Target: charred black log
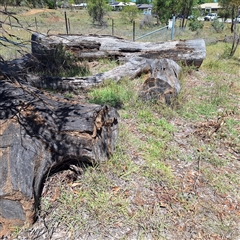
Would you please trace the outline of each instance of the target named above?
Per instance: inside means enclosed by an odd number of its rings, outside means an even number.
[[[35,216],[35,210],[41,194],[41,187],[46,174],[56,167],[68,162],[80,163],[85,162],[93,164],[106,160],[113,152],[118,134],[118,115],[115,109],[106,106],[92,105],[82,105],[76,102],[51,96],[19,81],[14,82],[5,80],[0,80],[0,235],[10,229],[10,226],[18,226],[28,223],[33,223]]]

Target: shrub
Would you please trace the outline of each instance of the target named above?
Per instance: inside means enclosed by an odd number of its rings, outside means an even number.
[[[46,2],[45,0],[46,4],[49,9],[55,9],[56,8],[55,3],[53,0],[46,0]]]
[[[223,32],[223,31],[225,27],[225,26],[223,22],[219,22],[218,20],[214,20],[212,24],[211,24],[213,28],[214,28],[217,33],[219,33]]]
[[[88,65],[84,62],[80,62],[71,52],[66,50],[65,46],[63,44],[59,44],[56,46],[48,52],[41,56],[40,64],[37,64],[33,71],[41,72],[44,74],[52,76],[69,76],[67,77],[76,76],[85,76],[89,74],[89,69]]]
[[[198,29],[202,29],[204,25],[204,23],[203,22],[198,20],[194,18],[192,20],[191,18],[189,25],[189,29],[192,31],[197,31]]]
[[[144,16],[140,22],[139,26],[141,30],[142,29],[143,29],[147,27],[149,28],[153,27],[154,23],[153,17],[150,15],[144,15]]]
[[[108,5],[106,1],[100,0],[87,0],[87,10],[90,17],[92,18],[92,22],[95,23],[99,24],[100,26],[104,26],[106,25],[106,21],[104,21],[104,18],[107,14],[111,7]]]
[[[134,5],[132,6],[125,6],[122,11],[121,13],[121,17],[123,21],[132,23],[137,17],[139,13],[139,12],[138,8]]]
[[[103,85],[99,87],[93,88],[89,93],[89,102],[92,103],[103,105],[109,105],[116,108],[120,108],[123,107],[124,103],[126,103],[131,100],[132,102],[133,100],[133,93],[131,89],[126,82],[121,83],[113,81],[114,80],[108,80],[110,81],[105,81]]]

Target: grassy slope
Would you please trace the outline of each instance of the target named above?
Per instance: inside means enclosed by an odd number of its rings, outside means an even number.
[[[239,50],[233,59],[226,59],[226,53],[230,45],[225,43],[220,43],[207,46],[207,57],[200,69],[196,71],[190,67],[184,68],[181,80],[182,89],[178,98],[171,107],[159,104],[141,102],[137,97],[137,92],[143,81],[144,77],[130,81],[126,79],[118,84],[110,83],[89,93],[89,97],[92,101],[114,103],[122,106],[119,110],[120,118],[120,134],[118,144],[115,152],[110,160],[98,166],[83,168],[83,173],[76,178],[70,170],[50,176],[45,185],[39,219],[33,228],[28,230],[16,229],[16,236],[29,238],[38,237],[59,237],[63,239],[239,239],[240,233],[239,225],[240,211],[239,177],[240,173],[240,111]],[[214,33],[208,22],[203,32],[198,33],[197,37],[222,38],[227,32],[218,35]],[[187,38],[195,37],[192,33],[186,31],[178,37]]]

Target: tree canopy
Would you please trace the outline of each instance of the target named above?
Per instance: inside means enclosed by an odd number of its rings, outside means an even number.
[[[171,16],[180,14],[186,16],[191,15],[193,6],[198,4],[200,2],[197,0],[153,0],[153,6],[154,4],[153,10],[159,17],[162,22],[167,22],[169,18],[173,17]]]
[[[91,18],[93,23],[97,23],[101,26],[103,26],[105,24],[104,19],[104,17],[110,9],[110,6],[109,6],[107,1],[105,0],[87,0],[87,10]]]
[[[219,4],[224,7],[225,11],[229,11],[232,19],[231,32],[234,32],[234,19],[237,15],[240,7],[240,0],[219,0]]]

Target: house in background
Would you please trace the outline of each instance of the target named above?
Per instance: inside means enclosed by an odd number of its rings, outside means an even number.
[[[129,6],[133,6],[135,5],[136,7],[136,4],[132,2],[126,2],[128,3],[124,2],[110,2],[109,4],[112,8],[113,11],[120,11],[124,8],[122,7]]]
[[[150,15],[151,15],[152,8],[152,4],[138,4],[137,7],[139,10],[143,12],[143,14]]]
[[[206,3],[199,5],[199,6],[201,10],[202,15],[205,15],[207,13],[216,13],[220,10],[224,8],[218,4],[220,3],[214,2],[216,3]]]

